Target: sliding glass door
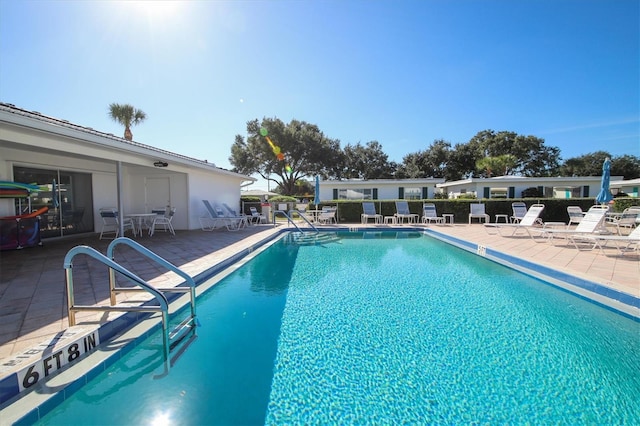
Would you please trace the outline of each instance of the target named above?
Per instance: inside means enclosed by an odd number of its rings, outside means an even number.
[[[32,194],[27,203],[23,200],[16,200],[16,214],[22,214],[28,212],[25,210],[35,211],[43,207],[48,207],[47,213],[42,216],[41,229],[42,238],[60,236],[86,232],[93,232],[92,183],[90,174],[62,170],[29,168],[15,166],[14,171],[14,182],[34,184],[40,186],[41,191]]]

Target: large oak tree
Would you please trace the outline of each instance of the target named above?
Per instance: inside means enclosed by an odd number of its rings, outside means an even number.
[[[260,123],[257,119],[247,122],[247,138],[237,135],[231,149],[230,163],[234,166],[234,171],[249,175],[258,173],[263,179],[273,182],[280,187],[285,195],[291,195],[296,193],[296,182],[300,179],[306,178],[310,179],[317,175],[324,177],[334,177],[343,160],[339,141],[328,138],[321,132],[317,125],[293,119],[288,125],[276,118],[264,118]]]

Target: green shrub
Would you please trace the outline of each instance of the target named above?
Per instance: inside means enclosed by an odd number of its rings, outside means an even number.
[[[627,208],[632,206],[636,206],[640,205],[640,200],[637,198],[630,197],[626,198],[614,198],[613,209],[613,211],[618,212],[622,212]]]
[[[521,197],[524,198],[541,198],[543,195],[541,191],[536,187],[525,188],[521,193]]]
[[[477,199],[476,195],[473,193],[463,193],[465,194],[460,194],[458,197],[458,199]]]

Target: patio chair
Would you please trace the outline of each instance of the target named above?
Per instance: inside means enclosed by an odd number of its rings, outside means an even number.
[[[164,232],[169,232],[175,236],[175,231],[171,223],[176,210],[176,207],[165,209],[162,215],[157,214],[149,228],[149,236],[153,236],[156,230],[156,228],[161,226]]]
[[[488,214],[485,213],[485,205],[482,203],[470,203],[469,224],[472,224],[472,219],[477,218],[481,223],[483,219],[487,224],[490,218]]]
[[[513,223],[518,223],[525,216],[527,212],[527,208],[525,203],[523,202],[513,202],[511,206],[512,206],[512,216],[510,216],[510,222]]]
[[[120,229],[119,216],[117,209],[113,208],[101,208],[99,211],[102,221],[102,226],[99,239],[103,239],[103,236],[114,233],[114,239],[118,237]],[[136,230],[133,219],[124,217],[122,224],[124,233],[128,228],[132,231],[134,238],[136,235]]]
[[[337,224],[336,213],[336,208],[324,207],[323,210],[318,216],[317,222],[321,224],[328,224],[333,223]]]
[[[532,204],[526,212],[524,216],[520,218],[518,222],[514,223],[493,223],[495,224],[485,223],[484,226],[488,233],[490,229],[496,229],[500,235],[505,236],[502,231],[508,229],[512,230],[511,234],[506,236],[513,236],[520,230],[524,230],[529,236],[533,237],[530,230],[541,222],[539,217],[545,206],[542,204]]]
[[[569,217],[569,221],[567,227],[568,228],[573,224],[579,224],[586,213],[578,206],[568,206],[567,208],[567,212]]]
[[[250,211],[251,215],[249,219],[253,224],[267,223],[267,219],[266,215],[260,213],[256,208],[257,207],[250,207]]]
[[[637,222],[640,215],[640,206],[633,206],[625,209],[622,214],[618,216],[608,217],[605,223],[606,226],[615,227],[618,235],[622,235],[621,228],[629,228],[631,232],[637,225]]]
[[[414,223],[418,221],[419,215],[417,214],[412,214],[410,211],[409,206],[407,201],[396,201],[396,211],[395,215],[397,223],[403,223],[405,218],[410,223]]]
[[[424,203],[423,206],[423,210],[422,223],[426,223],[428,224],[432,223],[440,224],[444,224],[445,220],[444,217],[438,217],[437,215],[436,208],[435,204],[431,203]]]
[[[238,221],[231,220],[223,215],[218,213],[218,209],[215,209],[208,200],[202,200],[208,214],[208,216],[201,217],[199,218],[202,231],[212,231],[218,227],[219,225],[224,226],[230,231],[236,231],[240,229]]]
[[[361,215],[361,224],[367,224],[369,219],[374,219],[374,224],[378,224],[382,223],[383,217],[382,215],[377,213],[375,208],[375,204],[372,202],[362,202],[363,213]]]

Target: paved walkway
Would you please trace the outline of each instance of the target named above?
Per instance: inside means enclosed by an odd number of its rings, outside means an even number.
[[[68,250],[78,245],[89,245],[104,254],[110,240],[101,241],[94,235],[66,240],[46,241],[45,246],[14,251],[0,252],[0,362],[55,337],[68,327],[63,260]],[[615,249],[580,251],[559,241],[554,244],[534,241],[528,236],[507,238],[488,234],[482,225],[437,225],[431,227],[438,231],[542,264],[613,288],[640,297],[640,256],[635,252],[621,257]],[[235,232],[219,229],[211,232],[195,231],[177,231],[175,237],[162,233],[141,237],[137,241],[193,276],[278,231],[271,225],[259,225]],[[87,256],[76,256],[73,263],[73,276],[77,303],[108,303],[108,273],[105,267]],[[152,284],[165,286],[181,279],[148,261],[126,246],[116,249],[116,261]],[[78,316],[78,323],[100,323],[109,316],[88,312]],[[118,297],[127,298],[137,297],[126,294]],[[389,228],[383,224],[379,228]]]

